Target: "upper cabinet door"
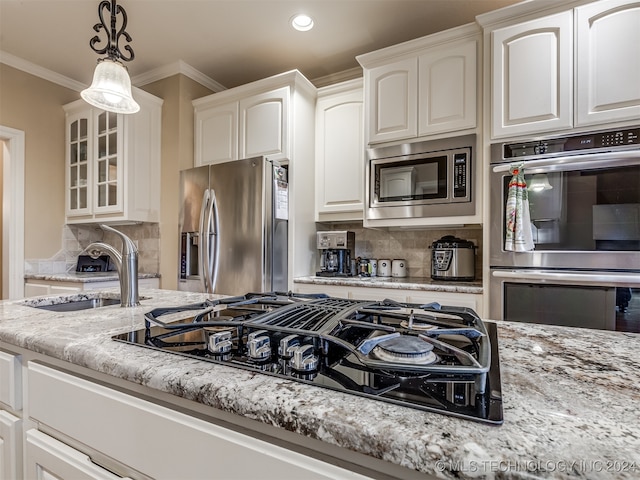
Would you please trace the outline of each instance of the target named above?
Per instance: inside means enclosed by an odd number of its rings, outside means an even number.
[[[366,115],[368,120],[368,143],[376,143],[416,137],[417,133],[417,88],[418,66],[417,58],[410,58],[374,68],[365,71],[365,90],[368,96],[366,104],[368,111]]]
[[[491,35],[492,65],[492,137],[495,138],[568,128],[572,126],[573,108],[572,97],[573,71],[572,50],[573,14],[571,10],[562,13],[496,30]]]
[[[240,158],[249,158],[261,155],[265,155],[272,159],[288,159],[289,143],[288,123],[290,88],[287,86],[264,93],[241,99],[239,103],[240,117]]]
[[[66,132],[66,216],[91,214],[92,209],[91,200],[91,180],[93,141],[92,128],[93,122],[92,109],[82,106],[67,113]]]
[[[195,111],[195,162],[195,166],[222,163],[238,159],[238,101],[230,102],[230,103]]]
[[[316,221],[339,220],[362,220],[363,214],[364,182],[365,163],[364,158],[364,139],[363,90],[361,84],[351,90],[327,96],[319,96],[316,105],[316,156],[315,160],[316,188]]]
[[[459,45],[435,48],[419,57],[418,96],[419,103],[418,120],[418,136],[472,128],[476,127],[476,57],[477,43],[475,39]]]
[[[127,120],[121,115],[110,112],[94,110],[94,122],[96,126],[96,136],[93,167],[94,173],[94,214],[103,214],[123,211],[123,192],[124,184],[123,180],[124,134],[124,124]]]
[[[577,48],[577,125],[587,125],[612,121],[637,120],[640,116],[640,3],[627,0],[611,0],[597,2],[576,8]]]

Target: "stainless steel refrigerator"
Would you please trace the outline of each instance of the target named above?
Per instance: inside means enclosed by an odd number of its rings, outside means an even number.
[[[178,290],[235,295],[251,292],[287,291],[288,209],[287,170],[261,156],[253,158],[185,170],[180,173],[180,197],[182,202],[179,220],[180,236],[179,277]]]

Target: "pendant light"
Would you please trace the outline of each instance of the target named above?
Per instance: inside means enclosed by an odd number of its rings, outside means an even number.
[[[131,82],[126,67],[121,63],[131,61],[134,57],[134,52],[129,44],[124,47],[126,54],[121,51],[118,45],[118,41],[123,35],[127,42],[131,42],[132,38],[125,30],[127,23],[127,16],[123,6],[117,5],[116,0],[102,0],[98,7],[98,15],[101,22],[94,25],[93,29],[99,33],[103,29],[107,35],[106,45],[102,48],[96,46],[101,40],[97,34],[90,41],[90,47],[100,55],[107,54],[105,58],[98,59],[98,64],[95,70],[91,86],[81,92],[81,97],[88,103],[103,110],[116,113],[129,114],[138,112],[140,108],[133,98],[131,91]],[[121,15],[121,26],[117,28],[117,15]],[[110,20],[110,26],[104,21],[108,15]]]

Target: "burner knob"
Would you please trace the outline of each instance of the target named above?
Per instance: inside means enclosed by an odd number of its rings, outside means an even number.
[[[232,345],[231,336],[231,332],[228,331],[224,332],[218,332],[213,334],[209,336],[208,348],[211,353],[218,354],[222,354],[230,352]]]
[[[247,344],[249,357],[254,360],[265,360],[270,357],[271,351],[270,339],[264,329],[259,331],[256,331],[249,334]]]
[[[297,371],[304,371],[306,372],[316,370],[318,366],[318,356],[314,355],[314,350],[313,345],[304,345],[302,346],[298,346],[293,349],[293,355],[290,361],[291,368]]]
[[[281,357],[287,359],[291,358],[293,355],[293,350],[300,345],[300,341],[298,335],[292,334],[281,339],[279,343],[278,354]]]

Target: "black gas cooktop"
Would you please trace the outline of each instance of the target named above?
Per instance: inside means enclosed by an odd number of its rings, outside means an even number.
[[[332,298],[325,295],[299,295],[288,293],[250,294],[176,307],[155,309],[145,315],[145,328],[115,336],[115,340],[231,366],[422,410],[493,424],[501,424],[503,420],[496,325],[482,321],[473,310],[462,307],[400,303],[391,300],[365,301]]]

